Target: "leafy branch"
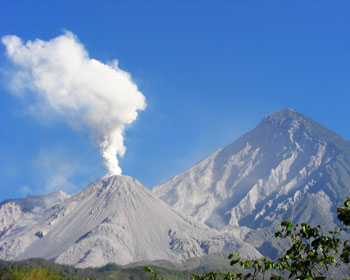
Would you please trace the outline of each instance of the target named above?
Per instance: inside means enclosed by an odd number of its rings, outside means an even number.
[[[265,257],[258,259],[241,259],[239,254],[231,254],[228,256],[231,266],[239,266],[243,271],[234,274],[230,272],[226,273],[214,272],[208,272],[203,275],[197,274],[193,274],[193,280],[214,280],[218,279],[229,280],[253,280],[267,277],[271,280],[280,280],[285,278],[303,280],[323,280],[329,277],[333,278],[339,267],[344,264],[350,268],[350,245],[348,240],[341,240],[341,231],[345,232],[349,231],[350,221],[350,198],[346,197],[343,205],[337,208],[337,217],[339,221],[343,223],[343,227],[337,227],[327,235],[323,234],[321,226],[313,227],[305,223],[300,224],[294,224],[289,221],[283,221],[281,224],[282,229],[274,233],[275,237],[285,239],[289,241],[291,245],[282,256],[273,261]],[[158,275],[149,267],[145,267],[145,270],[153,274],[155,280],[158,280]]]

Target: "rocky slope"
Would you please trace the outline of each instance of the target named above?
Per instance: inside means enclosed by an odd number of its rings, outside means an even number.
[[[34,219],[29,223],[2,236],[0,240],[0,258],[7,260],[40,257],[54,260],[59,263],[74,265],[81,267],[99,266],[112,262],[123,264],[144,260],[153,260],[164,259],[179,262],[185,261],[189,258],[222,251],[238,251],[247,256],[259,256],[258,252],[250,245],[239,240],[231,234],[221,234],[217,231],[197,222],[193,222],[190,218],[185,218],[159,199],[153,196],[151,192],[140,184],[137,180],[126,176],[113,176],[98,180],[81,191],[51,208],[46,209],[43,215]]]
[[[43,196],[7,201],[0,204],[0,259],[15,260],[33,257],[40,257],[81,267],[100,266],[110,262],[124,264],[147,260],[169,260],[175,262],[183,262],[194,257],[199,257],[214,253],[240,253],[244,257],[257,257],[261,254],[275,258],[284,246],[272,236],[281,221],[287,219],[296,222],[306,222],[314,225],[321,224],[326,230],[335,227],[335,210],[350,193],[350,143],[318,123],[293,110],[287,109],[264,118],[256,128],[228,146],[218,150],[187,171],[150,190],[146,189],[135,179],[125,176],[106,177],[94,182],[78,193],[69,197],[61,192]]]
[[[234,232],[242,238],[257,247],[264,254],[274,256],[275,251],[271,246],[270,240],[273,232],[278,226],[282,220],[288,219],[296,222],[307,222],[314,225],[321,224],[327,229],[333,228],[336,207],[341,204],[346,195],[350,195],[350,143],[318,123],[291,109],[287,109],[264,118],[256,128],[226,147],[218,150],[187,171],[152,189],[153,193],[178,211],[210,226],[217,229]]]
[[[69,198],[69,195],[61,191],[60,191],[49,194],[38,196],[28,196],[22,199],[12,199],[6,200],[0,203],[0,238],[9,234],[14,231],[19,230],[22,228],[34,223],[42,218],[44,214],[46,209]]]

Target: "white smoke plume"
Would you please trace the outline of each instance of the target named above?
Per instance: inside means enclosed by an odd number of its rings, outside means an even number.
[[[11,72],[11,89],[19,96],[30,96],[30,106],[34,106],[44,119],[48,113],[58,114],[71,124],[84,123],[92,129],[92,134],[97,141],[107,170],[107,175],[119,175],[122,171],[118,164],[117,155],[122,157],[126,149],[124,145],[124,132],[125,126],[130,124],[137,118],[139,110],[144,110],[146,106],[145,98],[131,78],[130,74],[120,69],[116,60],[111,64],[105,64],[97,60],[90,58],[84,47],[78,40],[76,36],[70,32],[65,32],[64,34],[48,41],[37,40],[28,42],[24,44],[18,36],[3,36],[2,41],[6,48],[6,54],[15,66],[15,71]]]

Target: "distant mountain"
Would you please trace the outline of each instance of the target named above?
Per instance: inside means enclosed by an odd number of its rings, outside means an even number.
[[[39,257],[53,260],[57,262],[82,267],[101,266],[110,262],[122,264],[145,260],[158,260],[163,259],[178,262],[182,262],[192,257],[198,257],[206,254],[224,251],[238,251],[247,256],[261,256],[258,252],[250,245],[238,239],[230,233],[222,234],[216,230],[182,216],[155,196],[135,179],[125,176],[110,176],[96,181],[75,195],[67,198],[42,212],[37,216],[33,215],[26,223],[3,232],[0,241],[0,259],[15,260]],[[3,203],[0,209],[7,207],[7,203]]]
[[[41,218],[44,214],[46,209],[51,207],[56,204],[63,201],[69,197],[69,195],[61,191],[50,193],[50,194],[38,196],[28,196],[22,199],[9,199],[4,201],[0,203],[0,239],[14,231],[18,230],[35,222]]]
[[[188,265],[218,263],[228,253],[241,253],[241,257],[258,257],[262,254],[274,258],[279,254],[285,245],[275,239],[273,234],[280,226],[280,222],[287,219],[297,223],[306,222],[314,225],[321,224],[325,230],[334,229],[336,208],[350,192],[350,142],[316,122],[293,110],[287,109],[264,118],[257,127],[228,146],[218,150],[187,171],[150,190],[141,185],[137,180],[127,176],[112,176],[97,180],[75,195],[69,196],[61,192],[41,196],[5,201],[0,204],[0,260],[19,260],[34,257],[39,257],[80,267],[101,266],[108,263],[127,264],[136,262],[165,260],[181,263],[188,261]]]
[[[296,222],[306,222],[314,225],[321,224],[327,229],[332,229],[335,224],[334,220],[336,207],[340,205],[346,196],[350,194],[350,142],[345,140],[335,133],[309,118],[291,109],[287,109],[264,118],[256,128],[224,148],[218,150],[187,171],[152,189],[153,194],[160,198],[178,211],[210,226],[220,230],[234,232],[244,240],[252,244],[264,254],[274,257],[277,253],[278,245],[272,244],[271,240],[274,230],[278,228],[281,221],[287,219]]]

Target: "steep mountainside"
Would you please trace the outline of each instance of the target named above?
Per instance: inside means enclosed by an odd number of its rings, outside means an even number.
[[[35,222],[41,218],[44,214],[46,209],[58,203],[63,201],[70,196],[61,191],[50,193],[50,194],[38,196],[28,196],[22,199],[12,199],[6,200],[0,203],[0,237],[5,236],[11,232],[18,230]]]
[[[334,215],[336,207],[341,204],[346,195],[350,195],[350,143],[318,123],[291,109],[287,109],[264,118],[260,124],[253,130],[226,147],[215,152],[187,171],[152,189],[154,194],[183,214],[191,216],[213,228],[236,232],[265,253],[266,241],[270,238],[273,231],[281,220],[288,219],[297,222],[303,221],[313,224],[321,224],[330,229],[334,226]],[[257,230],[260,235],[251,230]]]
[[[136,261],[164,259],[181,262],[191,257],[201,256],[210,253],[224,251],[239,251],[248,256],[259,256],[258,252],[250,245],[239,240],[231,234],[220,234],[215,230],[183,217],[155,196],[135,179],[125,176],[113,176],[104,178],[93,183],[83,190],[51,208],[47,209],[43,216],[20,229],[10,231],[0,238],[0,258],[9,260],[14,259],[24,259],[32,257],[40,257],[54,260],[59,263],[71,264],[82,267],[95,266],[100,266],[110,262],[125,264]]]
[[[75,195],[69,196],[61,192],[48,195],[7,201],[0,204],[0,259],[17,260],[33,257],[40,257],[81,267],[100,266],[110,262],[125,264],[147,260],[168,260],[176,262],[183,262],[193,257],[199,257],[212,254],[239,253],[244,257],[259,257],[260,253],[274,258],[284,245],[275,241],[273,234],[283,220],[287,219],[296,222],[306,222],[314,225],[321,224],[326,230],[334,227],[335,210],[350,193],[350,143],[318,123],[293,110],[287,109],[264,118],[256,128],[226,147],[218,150],[187,171],[176,176],[167,182],[150,190],[146,189],[135,179],[125,176],[111,176],[97,180]]]

